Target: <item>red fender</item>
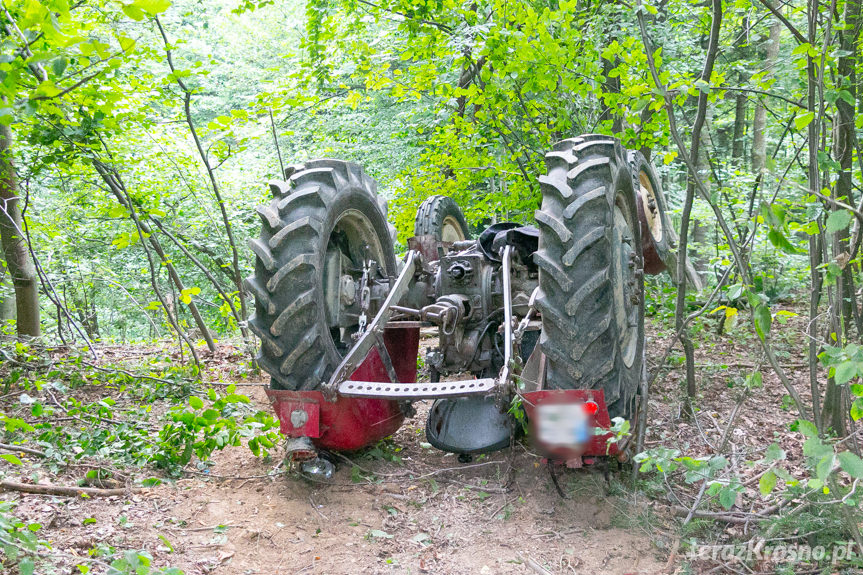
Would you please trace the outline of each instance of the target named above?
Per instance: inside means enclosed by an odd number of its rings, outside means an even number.
[[[309,437],[317,448],[338,451],[351,451],[365,447],[393,434],[403,424],[404,416],[396,401],[338,396],[332,401],[327,400],[319,390],[292,391],[267,389],[266,393],[279,419],[282,433],[289,437]],[[401,328],[384,330],[384,341],[400,382],[413,384],[416,380],[419,334],[419,328]],[[387,372],[376,349],[372,348],[366,358],[349,379],[362,381],[389,382]]]

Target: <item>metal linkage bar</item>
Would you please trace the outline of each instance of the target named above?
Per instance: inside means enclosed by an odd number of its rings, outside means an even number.
[[[502,258],[502,274],[504,305],[504,333],[505,339],[504,346],[504,364],[502,368],[498,379],[501,385],[506,385],[510,377],[510,364],[512,356],[513,346],[512,321],[512,297],[511,288],[512,246],[506,244]]]
[[[408,291],[416,270],[419,254],[412,250],[407,253],[404,267],[391,289],[380,310],[356,343],[344,357],[342,361],[333,373],[328,383],[323,387],[327,390],[333,391],[340,387],[341,383],[354,372],[366,357],[371,348],[377,344],[382,357],[389,357],[384,347],[381,352],[380,349],[383,345],[382,333],[384,328],[394,312],[393,305],[398,304]],[[388,369],[389,375],[392,379],[395,372]]]
[[[397,400],[409,399],[413,400],[437,398],[445,398],[464,397],[474,395],[484,395],[494,391],[497,381],[492,378],[484,378],[458,381],[430,383],[395,383],[367,382],[348,380],[341,383],[338,389],[339,395],[350,397],[358,397]]]

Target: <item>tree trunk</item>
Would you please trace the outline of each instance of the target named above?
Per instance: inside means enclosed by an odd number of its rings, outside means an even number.
[[[88,297],[87,288],[84,278],[80,277],[81,285],[76,284],[73,277],[67,277],[68,282],[64,283],[63,292],[64,305],[69,312],[77,315],[78,322],[92,341],[100,338],[98,327],[95,305],[92,298]],[[71,299],[71,306],[66,297],[67,291]],[[60,323],[58,320],[58,334]]]
[[[833,147],[834,157],[839,167],[838,177],[836,181],[834,197],[853,206],[857,203],[853,197],[852,176],[854,153],[855,105],[839,97],[836,102],[837,113],[833,123]],[[860,15],[861,7],[860,0],[849,0],[845,5],[844,21],[845,25],[839,36],[841,50],[845,55],[839,57],[836,83],[850,91],[851,101],[855,102],[856,90],[856,80],[855,67],[857,44],[853,33]],[[838,385],[830,379],[825,395],[822,418],[824,424],[840,436],[848,434],[847,417],[850,407],[850,398],[848,384]],[[846,264],[836,284],[836,300],[841,328],[835,330],[839,345],[846,345],[850,342],[851,328],[854,323],[852,304],[854,295],[854,285],[851,265]],[[833,233],[832,254],[834,260],[840,261],[850,255],[849,232],[846,228]],[[842,211],[838,206],[833,205],[832,211]]]
[[[745,134],[747,118],[748,104],[748,96],[742,92],[738,92],[735,96],[735,118],[732,141],[732,163],[740,165],[745,152]],[[734,44],[734,50],[740,57],[745,57],[747,49],[747,40],[750,25],[748,17],[744,17],[740,32]],[[749,74],[742,69],[738,71],[738,86],[744,86],[748,80]]]
[[[0,261],[0,266],[3,266],[0,270],[0,323],[5,323],[5,321],[15,318],[15,304],[14,289],[8,278],[7,267],[4,261]]]
[[[40,312],[37,274],[23,232],[21,212],[19,202],[17,177],[12,160],[12,132],[8,126],[0,125],[0,203],[0,234],[4,257],[14,285],[17,323],[17,332],[20,340],[39,336],[41,332],[40,323]]]
[[[694,350],[689,331],[685,324],[686,310],[686,268],[690,218],[697,184],[694,173],[690,173],[687,182],[680,234],[678,268],[678,279],[680,283],[676,299],[675,320],[675,327],[683,346],[686,364],[687,394],[690,400],[695,396],[697,389],[694,370]],[[712,74],[718,48],[719,34],[721,30],[722,12],[722,0],[713,0],[710,39],[701,76],[702,81],[708,82]],[[701,133],[707,116],[709,102],[706,92],[699,92],[695,119],[693,124],[691,150],[692,160],[697,165],[702,141]],[[674,128],[673,110],[670,106],[670,100],[666,100],[668,107],[669,121]],[[690,406],[689,415],[695,417]],[[643,21],[640,23],[644,34]]]
[[[710,132],[710,127],[712,122],[713,110],[711,104],[707,103],[704,114],[704,125],[706,129],[700,131],[700,137],[698,146],[693,145],[693,157],[700,177],[704,185],[709,191],[712,187],[713,181],[712,176],[713,172],[708,151],[713,148]],[[693,218],[691,224],[690,259],[704,286],[709,268],[709,258],[706,252],[708,246],[707,235],[709,230],[707,225],[697,218]]]
[[[619,77],[611,77],[610,73],[617,65],[618,60],[615,56],[614,62],[607,59],[602,59],[603,71],[603,75],[606,79],[603,83],[603,92],[610,94],[620,94],[620,81]],[[599,123],[612,121],[612,133],[619,136],[623,128],[621,114],[612,113],[609,107],[607,107],[604,101],[600,98],[599,105],[601,110],[598,119]],[[606,30],[606,35],[611,37],[611,30]]]
[[[756,101],[753,123],[753,136],[751,156],[753,173],[758,177],[766,167],[766,109],[760,99]],[[780,44],[780,36],[782,25],[778,19],[773,18],[771,21],[766,49],[765,66],[767,73],[765,79],[771,75],[778,56]]]
[[[744,152],[744,145],[745,129],[747,118],[747,106],[748,100],[746,95],[739,92],[736,96],[735,109],[735,118],[733,134],[732,151],[732,160],[737,163],[743,158]]]
[[[692,220],[692,230],[691,234],[692,240],[690,251],[692,255],[691,257],[694,267],[702,281],[703,286],[707,278],[709,267],[708,262],[708,258],[704,250],[708,245],[707,237],[708,227],[698,219]]]
[[[185,288],[181,279],[175,268],[166,255],[152,228],[146,223],[137,218],[137,214],[120,176],[116,169],[108,166],[99,161],[94,161],[93,166],[121,205],[127,208],[142,236],[147,233],[147,240],[167,269],[172,283],[178,291],[178,296]],[[189,308],[201,334],[204,338],[210,351],[215,351],[216,347],[211,335],[194,301],[190,301]],[[173,315],[177,322],[175,328],[179,330],[179,315]],[[147,254],[150,257],[146,246],[142,246]],[[171,310],[165,309],[170,318]],[[159,289],[154,282],[154,291]],[[184,340],[185,334],[178,334]],[[193,356],[195,353],[192,348]]]

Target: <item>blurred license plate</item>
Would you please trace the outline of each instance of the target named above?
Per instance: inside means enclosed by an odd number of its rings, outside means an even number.
[[[539,441],[548,445],[567,446],[585,444],[589,438],[589,421],[581,404],[561,403],[537,405],[537,433]]]

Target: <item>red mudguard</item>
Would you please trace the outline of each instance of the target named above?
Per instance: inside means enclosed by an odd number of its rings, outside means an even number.
[[[326,400],[320,391],[292,391],[267,389],[266,393],[280,421],[281,432],[290,437],[309,437],[317,448],[338,451],[353,451],[369,445],[394,433],[402,424],[404,416],[396,401],[376,399],[338,397],[333,401]],[[384,330],[384,341],[400,382],[411,383],[416,381],[419,334],[419,327]],[[373,348],[364,361],[352,375],[351,379],[362,381],[387,382],[389,378],[377,350]]]

